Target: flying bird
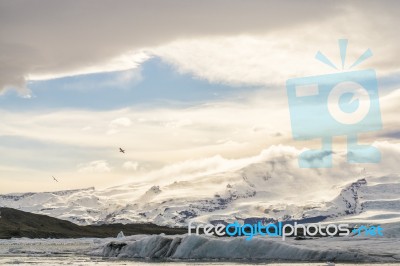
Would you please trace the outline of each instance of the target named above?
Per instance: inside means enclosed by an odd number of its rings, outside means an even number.
[[[53,181],[59,182],[54,176],[51,177],[55,180]]]
[[[119,148],[119,152],[124,153],[126,153],[124,152],[126,151],[121,148]]]

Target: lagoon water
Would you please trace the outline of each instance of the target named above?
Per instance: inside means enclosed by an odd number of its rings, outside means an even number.
[[[282,266],[294,265],[295,266],[321,266],[327,264],[323,262],[314,262],[310,263],[306,262],[261,261],[249,261],[247,260],[231,262],[215,261],[170,261],[142,260],[107,258],[103,258],[98,256],[88,255],[91,251],[102,246],[109,241],[114,239],[13,239],[9,240],[0,240],[0,265],[42,265],[46,266],[75,265],[89,266],[96,265],[101,266],[106,265],[117,266],[121,265],[132,266],[160,266],[207,265],[236,266],[239,265],[259,265]],[[363,263],[337,263],[336,265],[356,266],[357,265],[400,265],[400,263],[377,263],[373,264]]]
[[[86,256],[77,256],[73,255],[61,256],[10,256],[0,256],[0,265],[42,265],[49,266],[70,265],[95,266],[93,265],[104,266],[102,265],[118,266],[122,265],[129,266],[182,266],[186,265],[195,266],[217,265],[224,266],[253,265],[284,266],[321,266],[326,265],[326,263],[320,262],[313,263],[279,262],[265,262],[261,263],[237,262],[173,262],[151,261],[143,261],[121,260],[108,259]],[[359,266],[361,265],[365,266],[369,265],[373,266],[380,265],[400,265],[400,264],[370,264],[366,263],[358,264],[337,263],[336,265],[353,266]]]

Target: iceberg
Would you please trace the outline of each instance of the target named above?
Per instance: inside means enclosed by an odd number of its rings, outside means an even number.
[[[123,238],[125,238],[125,236],[123,232],[124,231],[120,231],[117,236],[118,239]]]
[[[175,260],[210,260],[233,261],[237,260],[256,261],[281,260],[294,261],[335,261],[352,262],[356,261],[373,262],[396,262],[400,261],[400,257],[398,253],[399,240],[391,238],[371,239],[363,239],[351,237],[338,237],[303,240],[300,241],[292,239],[285,241],[275,238],[256,237],[250,241],[246,241],[243,237],[226,238],[228,237],[208,237],[200,235],[166,236],[162,235],[148,235],[144,236],[127,237],[124,241],[112,241],[105,244],[102,249],[98,249],[98,254],[91,254],[106,257]]]

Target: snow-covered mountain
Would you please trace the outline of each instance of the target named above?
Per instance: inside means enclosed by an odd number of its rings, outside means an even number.
[[[366,221],[379,223],[400,222],[400,175],[377,176],[365,173],[360,174],[360,168],[339,167],[335,172],[328,169],[298,169],[295,153],[288,157],[287,152],[278,153],[273,150],[267,150],[259,156],[241,161],[228,169],[211,172],[160,178],[151,178],[128,184],[97,191],[93,188],[53,192],[0,195],[0,205],[40,214],[44,214],[79,224],[147,222],[152,222],[160,225],[183,226],[191,220],[197,222],[208,222],[261,219],[268,221],[283,220],[303,220],[316,222],[326,220]]]

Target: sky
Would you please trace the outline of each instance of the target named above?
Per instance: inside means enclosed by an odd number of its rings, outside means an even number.
[[[398,61],[400,53],[398,1],[354,1],[350,2],[300,1],[202,1],[184,0],[109,1],[105,0],[65,1],[40,0],[36,1],[0,0],[0,181],[0,193],[61,190],[91,187],[102,188],[142,180],[151,175],[169,178],[194,172],[218,169],[221,159],[239,159],[258,155],[271,146],[286,152],[288,146],[299,150],[319,146],[321,140],[295,141],[292,135],[286,81],[291,78],[330,74],[346,71],[369,48],[373,55],[350,71],[373,69],[377,76],[383,127],[380,131],[362,134],[359,139],[383,148],[381,170],[398,171],[396,161],[400,160],[398,104],[400,97],[400,68]],[[338,39],[348,39],[347,53],[343,70]],[[339,69],[332,68],[314,58],[319,50]],[[343,136],[334,139],[334,148],[342,149]],[[118,152],[120,146],[126,150],[125,154]]]

